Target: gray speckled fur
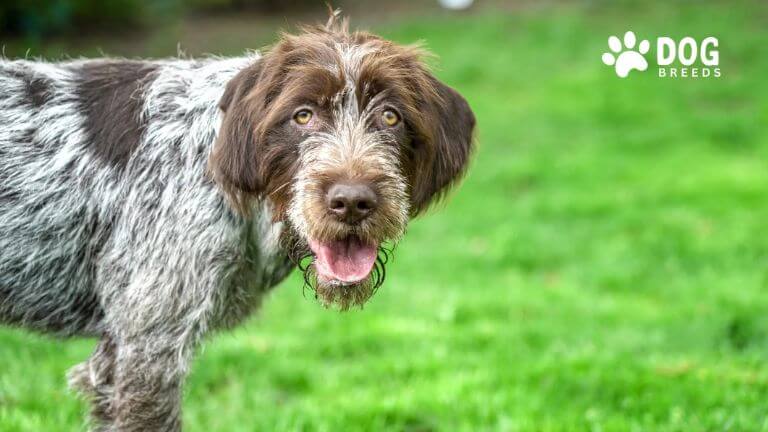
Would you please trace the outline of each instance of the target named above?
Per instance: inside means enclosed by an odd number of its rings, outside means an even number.
[[[121,169],[94,153],[77,85],[82,68],[103,60],[52,63],[0,60],[0,294],[0,322],[63,335],[96,335],[102,339],[91,358],[71,371],[71,383],[93,400],[94,428],[106,431],[180,430],[179,394],[190,356],[203,336],[216,329],[235,325],[256,308],[265,292],[288,274],[292,267],[280,247],[281,223],[273,223],[268,205],[261,205],[248,220],[233,213],[218,189],[206,175],[206,163],[221,120],[218,102],[228,81],[241,69],[259,58],[255,55],[231,59],[153,61],[153,72],[134,97],[141,101],[140,121],[145,129]]]

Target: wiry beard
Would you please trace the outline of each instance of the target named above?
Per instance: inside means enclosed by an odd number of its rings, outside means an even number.
[[[384,283],[386,275],[386,265],[393,255],[393,249],[382,246],[379,247],[376,260],[369,276],[363,281],[352,284],[346,284],[335,282],[330,283],[319,279],[315,269],[314,256],[309,250],[305,242],[294,235],[288,240],[289,244],[288,250],[290,258],[303,274],[304,284],[302,288],[304,293],[308,288],[314,292],[315,298],[324,306],[328,308],[335,308],[343,312],[354,307],[362,307],[377,291],[380,286]]]

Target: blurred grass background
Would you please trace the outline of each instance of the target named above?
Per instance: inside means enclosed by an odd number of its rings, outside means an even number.
[[[406,44],[421,39],[440,57],[438,75],[465,95],[478,115],[480,147],[467,180],[442,209],[414,222],[389,267],[387,284],[363,310],[342,314],[325,310],[302,292],[298,274],[277,289],[260,314],[239,330],[215,337],[199,355],[186,387],[184,422],[189,431],[371,431],[768,431],[768,163],[768,5],[760,1],[593,1],[512,3],[481,1],[468,13],[437,11],[432,2],[352,4],[347,8],[355,23]],[[6,56],[43,56],[50,59],[83,55],[159,56],[212,53],[233,55],[273,42],[278,27],[325,20],[321,5],[263,14],[253,10],[187,13],[173,22],[80,34],[8,36],[2,39]],[[85,406],[65,389],[65,370],[88,356],[94,341],[58,341],[15,330],[0,330],[0,431],[81,431]],[[721,79],[659,79],[651,69],[622,80],[600,61],[608,36],[632,29],[641,38],[719,37]]]

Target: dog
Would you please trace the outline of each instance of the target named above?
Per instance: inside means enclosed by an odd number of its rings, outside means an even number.
[[[387,249],[402,237],[409,221],[442,197],[464,174],[473,150],[475,118],[465,98],[432,76],[419,46],[400,46],[369,33],[349,30],[347,20],[334,13],[327,24],[302,28],[297,34],[286,34],[263,55],[253,52],[239,58],[172,59],[155,61],[115,59],[81,59],[57,63],[0,59],[0,322],[66,337],[95,335],[100,341],[88,360],[69,371],[70,385],[90,400],[93,431],[180,431],[180,392],[191,357],[206,335],[237,325],[257,309],[266,293],[298,267],[322,304],[344,309],[365,304],[383,281]]]

